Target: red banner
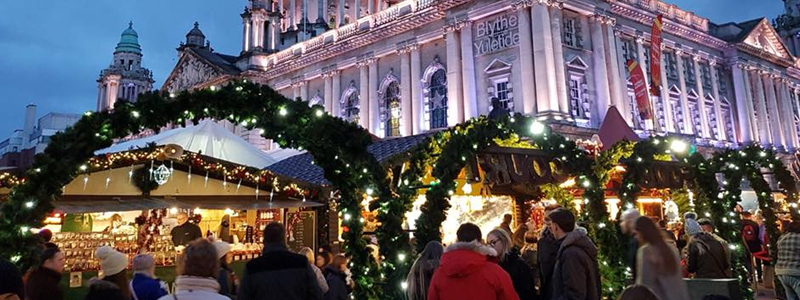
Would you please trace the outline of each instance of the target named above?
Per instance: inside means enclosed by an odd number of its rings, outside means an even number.
[[[640,65],[636,61],[628,60],[626,65],[630,75],[630,80],[633,86],[636,101],[640,116],[644,120],[652,120],[652,110],[649,99],[645,77]]]
[[[662,39],[662,16],[660,13],[654,21],[651,30],[650,59],[650,63],[651,93],[656,96],[660,96],[661,79],[661,57],[662,53],[661,49]]]

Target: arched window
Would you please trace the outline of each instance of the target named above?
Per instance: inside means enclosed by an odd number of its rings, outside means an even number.
[[[694,90],[691,90],[687,95],[688,107],[689,113],[691,117],[691,127],[695,135],[702,137],[702,122],[701,118],[703,117],[700,113],[700,102],[698,96]]]
[[[385,122],[385,132],[387,137],[393,137],[400,136],[401,109],[400,106],[400,88],[397,81],[393,81],[387,88],[384,95],[385,103],[385,114],[387,118]]]
[[[344,91],[340,100],[341,107],[341,116],[346,120],[355,123],[359,123],[360,102],[359,93],[355,86],[355,82],[351,80],[349,87]]]
[[[669,102],[672,113],[672,118],[675,125],[674,131],[681,133],[685,132],[685,125],[683,112],[681,104],[681,91],[677,87],[673,85],[670,89],[669,94]]]
[[[731,110],[731,106],[727,98],[723,97],[720,101],[720,113],[725,131],[725,140],[735,142],[736,140],[734,132],[734,123],[733,116]]]
[[[422,80],[423,85],[424,107],[424,118],[422,124],[430,129],[444,128],[448,126],[447,121],[448,100],[447,95],[447,79],[445,67],[439,62],[439,58],[437,55],[425,71]]]
[[[711,94],[707,94],[705,98],[705,104],[704,102],[706,112],[706,116],[708,124],[709,130],[709,137],[716,140],[722,140],[722,135],[719,130],[717,113],[716,113],[714,105],[715,101]]]
[[[645,129],[645,124],[644,120],[639,112],[638,105],[635,94],[632,82],[628,79],[627,86],[627,92],[629,100],[630,112],[631,110],[633,124],[635,129],[641,130]]]

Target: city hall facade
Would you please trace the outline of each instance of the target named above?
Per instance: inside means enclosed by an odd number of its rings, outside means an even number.
[[[667,3],[655,0],[565,0],[405,0],[250,0],[242,13],[241,52],[230,56],[212,50],[197,23],[179,48],[180,60],[161,88],[170,92],[207,88],[240,79],[266,84],[287,96],[322,105],[330,114],[356,122],[380,138],[413,135],[444,128],[490,112],[492,98],[497,97],[504,108],[561,124],[555,130],[587,139],[596,132],[610,106],[616,107],[630,127],[642,135],[657,133],[679,134],[694,137],[699,145],[711,148],[735,147],[743,143],[757,142],[791,155],[800,147],[798,105],[800,90],[800,65],[793,45],[800,45],[791,25],[799,13],[788,9],[795,1],[787,0],[787,13],[779,18],[779,31],[766,18],[721,25]],[[663,15],[663,47],[660,95],[651,97],[656,122],[646,122],[640,118],[625,62],[630,59],[638,62],[649,75],[650,30],[655,16]],[[255,132],[238,131],[240,135],[265,150],[272,146]]]

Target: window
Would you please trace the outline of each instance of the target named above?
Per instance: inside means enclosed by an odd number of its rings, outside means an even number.
[[[715,68],[715,72],[717,72],[717,76],[719,92],[721,94],[726,94],[727,92],[727,78],[728,78],[722,68]]]
[[[571,77],[568,83],[569,85],[569,92],[571,113],[574,118],[586,118],[585,111],[583,108],[583,101],[582,96],[584,93],[582,89],[582,77],[575,76],[571,76]]]
[[[720,140],[722,139],[718,126],[717,114],[715,110],[714,105],[715,101],[711,94],[707,94],[705,98],[705,109],[706,111],[709,130],[709,137],[713,139]]]
[[[668,78],[676,79],[678,78],[677,61],[676,57],[674,52],[666,52],[664,53],[665,57],[666,69]]]
[[[390,137],[400,136],[401,109],[400,106],[400,88],[397,81],[394,81],[387,86],[384,96],[385,102],[385,132],[385,136]]]
[[[623,56],[626,61],[628,60],[632,60],[637,61],[637,57],[638,55],[635,42],[631,39],[622,39],[622,46]]]
[[[425,72],[430,77],[422,77],[427,80],[425,89],[423,91],[425,98],[425,117],[427,117],[428,129],[447,128],[447,73],[442,65],[438,62],[438,58],[434,58],[434,62],[428,68]]]
[[[654,111],[655,117],[657,121],[658,128],[663,131],[667,131],[666,120],[666,112],[665,108],[667,104],[664,101],[666,97],[653,97],[655,104]]]
[[[354,81],[350,81],[350,86],[343,94],[341,101],[342,106],[341,113],[343,118],[348,121],[355,123],[359,123],[360,103],[360,99],[358,90],[356,90]]]
[[[720,112],[725,129],[725,139],[728,141],[736,141],[734,133],[733,124],[733,118],[730,105],[726,97],[722,97],[720,104]]]
[[[564,20],[562,29],[563,33],[563,43],[568,46],[579,48],[583,47],[582,46],[581,26],[580,19],[576,17],[574,18],[565,17]]]
[[[632,83],[629,81],[627,85],[627,90],[632,118],[634,125],[634,129],[642,130],[645,129],[645,124],[644,120],[639,113],[638,104],[636,100],[635,94]]]
[[[674,131],[681,133],[685,132],[684,116],[681,104],[681,91],[674,86],[670,89],[669,96],[670,106],[672,113],[672,118],[675,125]]]
[[[316,95],[310,99],[308,103],[310,105],[308,106],[320,105],[324,105],[324,100],[320,94],[319,95],[319,90]]]
[[[645,74],[645,75],[649,80],[650,76],[650,49],[649,51],[650,46],[646,44],[645,44],[641,47],[643,47],[644,57],[644,61],[645,65],[643,70]]]
[[[690,124],[694,134],[702,137],[702,123],[700,111],[700,105],[698,97],[695,91],[690,91],[687,96],[687,101],[689,113],[691,117],[691,124]]]
[[[501,106],[506,109],[510,109],[514,107],[509,105],[510,101],[510,92],[511,92],[509,84],[508,77],[503,79],[497,80],[494,82],[495,88],[495,97],[499,99]]]
[[[683,58],[683,60],[684,76],[687,83],[691,83],[692,84],[696,82],[695,74],[693,65],[693,61],[689,58]]]
[[[706,64],[700,64],[700,68],[702,81],[702,84],[704,88],[711,88],[711,76],[710,67]]]

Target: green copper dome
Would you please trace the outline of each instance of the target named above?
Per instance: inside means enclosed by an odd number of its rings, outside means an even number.
[[[132,21],[128,28],[122,32],[120,41],[117,45],[115,50],[115,54],[121,52],[125,52],[139,54],[141,55],[141,47],[138,41],[138,34],[132,27]]]

